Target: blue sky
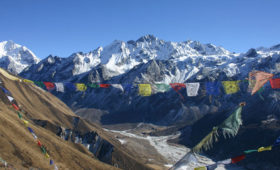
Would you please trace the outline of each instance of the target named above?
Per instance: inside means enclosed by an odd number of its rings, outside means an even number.
[[[195,40],[205,43],[212,43],[216,45],[221,46],[231,51],[240,52],[244,52],[253,47],[263,46],[268,47],[280,43],[280,14],[279,10],[280,4],[280,0],[0,0],[0,41],[11,40],[19,44],[25,45],[30,49],[40,58],[44,58],[50,54],[66,57],[77,51],[87,52],[95,49],[99,46],[106,46],[116,39],[125,41],[132,40],[136,40],[140,37],[147,34],[152,34],[161,39],[168,41],[178,41]]]

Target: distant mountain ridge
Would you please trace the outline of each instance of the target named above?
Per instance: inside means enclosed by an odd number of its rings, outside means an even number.
[[[212,44],[202,44],[196,41],[189,41],[177,43],[173,42],[166,42],[151,35],[147,35],[140,38],[136,41],[131,40],[126,42],[116,40],[106,47],[100,47],[88,53],[75,53],[67,58],[63,58],[55,56],[49,56],[41,61],[41,62],[23,71],[23,75],[27,72],[39,73],[44,72],[46,79],[48,74],[48,78],[55,79],[56,75],[62,71],[65,73],[67,69],[68,74],[67,78],[87,72],[95,68],[100,67],[104,68],[108,74],[105,75],[109,78],[123,74],[134,68],[137,65],[153,60],[168,60],[176,62],[182,61],[195,60],[196,57],[202,59],[208,56],[218,56],[231,57],[235,55],[221,47],[217,47]]]

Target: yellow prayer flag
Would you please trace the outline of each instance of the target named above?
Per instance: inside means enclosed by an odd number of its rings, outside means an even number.
[[[35,83],[33,81],[26,79],[22,80],[27,83]]]
[[[86,91],[87,87],[85,84],[81,83],[76,83],[75,86],[76,84],[76,89],[79,91]]]
[[[45,156],[47,158],[49,158],[50,157],[48,153],[46,153]]]
[[[151,85],[149,84],[138,84],[139,91],[139,95],[144,96],[150,96],[152,92]]]
[[[272,146],[268,146],[266,147],[262,147],[258,148],[258,152],[267,151],[268,151],[272,150]]]
[[[207,167],[197,167],[195,168],[193,169],[195,170],[207,170]]]
[[[223,86],[225,90],[226,94],[230,94],[237,93],[239,90],[239,84],[240,80],[236,81],[222,81]]]
[[[27,125],[28,127],[28,123],[30,123],[26,120],[22,119],[26,127]]]

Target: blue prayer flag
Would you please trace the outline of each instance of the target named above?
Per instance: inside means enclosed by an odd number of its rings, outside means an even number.
[[[50,161],[50,165],[54,165],[52,164],[54,163],[52,159]]]
[[[3,87],[0,86],[0,87],[4,93],[9,95],[12,96],[12,95],[8,90]]]
[[[68,82],[64,83],[64,84],[67,90],[68,89],[70,91],[76,91],[76,87],[75,84],[74,84],[70,82]]]
[[[206,90],[209,95],[219,95],[220,89],[220,84],[221,86],[220,82],[207,82],[206,85]]]
[[[31,133],[35,133],[34,132],[29,126],[28,129]]]

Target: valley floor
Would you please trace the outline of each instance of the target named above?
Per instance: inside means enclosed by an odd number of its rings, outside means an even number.
[[[104,129],[108,132],[115,136],[115,138],[119,140],[122,145],[123,145],[140,157],[145,163],[147,165],[155,169],[168,169],[174,165],[178,161],[186,154],[191,150],[183,145],[174,144],[168,142],[168,140],[176,138],[180,136],[180,133],[178,132],[174,134],[166,136],[150,136],[144,133],[147,129],[151,129],[151,125],[155,129],[155,125],[139,123],[135,128],[124,130],[123,128],[120,130],[114,130]],[[212,160],[208,158],[203,156],[197,155],[199,162],[193,162],[181,168],[188,168],[192,169],[196,167],[214,164]],[[220,165],[217,169],[221,170],[226,168]]]

